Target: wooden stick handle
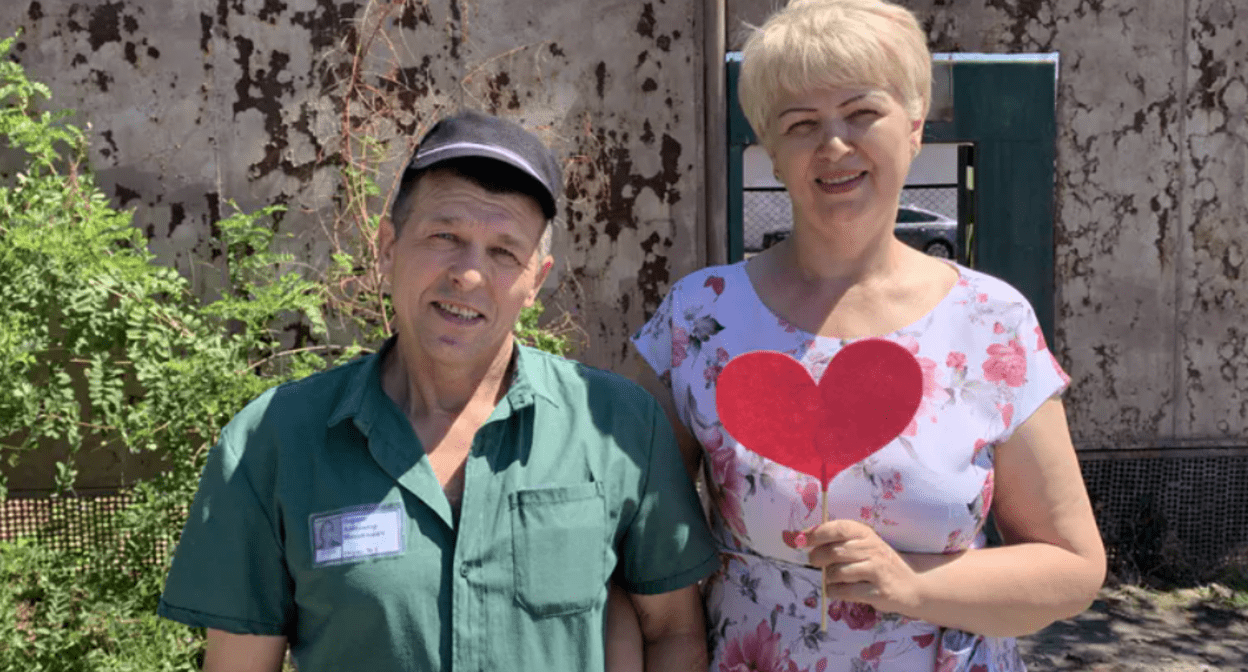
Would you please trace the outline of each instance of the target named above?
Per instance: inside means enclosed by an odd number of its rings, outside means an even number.
[[[821,631],[826,633],[827,629],[827,589],[826,566],[821,569]],[[827,504],[827,491],[826,484],[823,490],[821,499],[822,519],[824,523],[828,523]]]

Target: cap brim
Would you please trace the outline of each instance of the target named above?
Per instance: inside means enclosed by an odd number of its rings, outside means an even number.
[[[534,167],[520,155],[499,147],[469,142],[455,142],[425,150],[417,151],[407,169],[424,169],[443,161],[458,158],[485,158],[500,161],[521,170],[535,179],[544,189],[546,198],[542,205],[544,213],[548,219],[553,218],[556,208],[552,187],[545,182]]]

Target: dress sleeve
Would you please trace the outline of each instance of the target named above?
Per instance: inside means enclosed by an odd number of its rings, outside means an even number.
[[[656,402],[651,400],[649,418],[651,442],[635,515],[626,528],[619,550],[620,561],[614,579],[628,592],[636,594],[655,594],[673,591],[693,584],[710,575],[719,565],[719,559],[697,494],[687,475],[667,418]]]
[[[263,484],[272,480],[263,442],[265,437],[245,420],[260,404],[253,404],[224,429],[220,440],[211,450],[187,521],[175,551],[173,561],[158,608],[158,615],[195,627],[219,629],[237,634],[289,635],[294,623],[293,581],[286,566],[278,516]]]
[[[664,299],[651,319],[634,334],[631,339],[640,354],[662,380],[668,380],[671,374],[671,369],[680,364],[673,361],[673,335],[678,327],[674,322],[674,318],[680,284],[678,283]]]
[[[1014,389],[1012,411],[1005,419],[1006,430],[1000,440],[1006,440],[1047,400],[1061,394],[1068,386],[1071,380],[1047,346],[1042,330],[1034,311],[1028,303],[1015,333],[1015,338],[997,351],[997,355],[1006,356],[1006,347],[1012,353],[1017,361],[1025,364],[1021,385]],[[991,356],[985,367],[993,362]]]

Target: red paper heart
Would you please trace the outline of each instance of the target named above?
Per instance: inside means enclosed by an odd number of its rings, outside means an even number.
[[[837,474],[891,442],[912,420],[922,397],[922,372],[915,357],[906,349],[888,340],[871,338],[850,343],[835,355],[817,385],[801,363],[779,352],[755,351],[733,358],[718,376],[716,401],[719,418],[728,432],[746,447],[774,461],[820,479],[824,488]]]

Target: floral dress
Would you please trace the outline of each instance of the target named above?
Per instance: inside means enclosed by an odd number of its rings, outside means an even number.
[[[797,532],[821,522],[819,480],[764,458],[736,441],[721,425],[715,406],[716,378],[731,358],[757,349],[784,352],[796,359],[818,380],[832,358],[848,341],[805,333],[774,315],[758,298],[742,263],[697,271],[678,282],[650,321],[632,337],[640,352],[671,389],[680,418],[703,446],[711,502],[711,525],[721,550],[722,568],[704,584],[713,672],[1019,672],[1025,669],[1013,639],[985,637],[877,611],[868,605],[829,600],[827,632],[820,631],[820,574],[793,543]],[[1000,280],[958,265],[959,281],[934,309],[914,324],[884,336],[912,351],[923,371],[923,398],[915,418],[897,439],[834,478],[828,488],[828,518],[862,520],[899,552],[949,553],[984,545],[983,523],[993,498],[994,449],[1046,400],[1062,391],[1070,381],[1047,348],[1032,308],[1019,292]]]

